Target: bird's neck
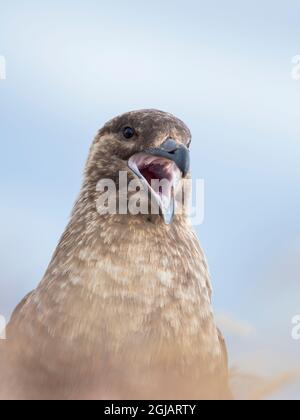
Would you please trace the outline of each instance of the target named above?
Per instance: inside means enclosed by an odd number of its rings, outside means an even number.
[[[90,366],[97,362],[100,353],[105,355],[116,364],[128,365],[133,369],[137,362],[160,369],[168,364],[181,367],[188,360],[193,363],[201,358],[212,357],[218,361],[220,352],[217,333],[212,314],[210,298],[210,282],[204,256],[195,236],[184,220],[177,220],[170,226],[165,226],[158,221],[154,224],[134,218],[127,220],[123,215],[104,218],[94,217],[79,221],[74,215],[59,244],[42,282],[36,290],[32,299],[33,305],[28,305],[22,317],[22,324],[28,340],[32,341],[32,319],[39,331],[46,336],[44,342],[49,344],[49,333],[57,354],[57,346],[63,349],[62,366],[65,370],[66,356],[71,365],[79,365],[90,359]],[[47,350],[39,349],[38,352],[48,351],[50,368],[57,369],[58,361],[51,358],[51,346]],[[44,353],[38,356],[35,350],[34,358],[44,358]]]
[[[47,271],[41,286],[44,287],[45,283],[49,283],[54,287],[63,289],[67,287],[77,286],[87,293],[89,288],[104,292],[113,291],[115,295],[122,294],[127,290],[131,292],[131,297],[136,293],[140,293],[140,296],[145,295],[149,286],[153,293],[162,294],[163,290],[159,286],[156,290],[155,279],[160,276],[165,287],[171,289],[177,286],[175,280],[180,274],[184,282],[190,269],[201,270],[206,261],[196,238],[185,218],[176,218],[172,225],[165,225],[159,215],[150,221],[144,216],[126,216],[122,215],[106,216],[90,213],[86,218],[74,215],[59,244]],[[209,286],[209,282],[206,278],[206,285]]]
[[[166,226],[159,217],[153,224],[142,217],[116,216],[103,217],[89,213],[88,219],[73,217],[56,251],[39,290],[46,304],[57,308],[58,313],[64,313],[73,317],[80,316],[85,318],[88,314],[94,319],[109,319],[122,325],[125,319],[134,315],[136,320],[163,311],[168,312],[168,307],[173,307],[178,316],[182,318],[184,326],[184,315],[188,323],[192,312],[196,316],[201,311],[204,318],[210,316],[210,281],[203,253],[194,234],[185,219],[176,218],[172,225]],[[74,308],[82,308],[82,314],[74,314]],[[47,290],[47,296],[42,295],[44,290]]]

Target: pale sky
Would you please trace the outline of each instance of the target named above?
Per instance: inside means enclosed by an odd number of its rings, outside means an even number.
[[[2,2],[0,18],[0,55],[6,59],[6,80],[0,80],[0,188],[1,194],[0,219],[0,313],[8,316],[18,301],[40,281],[66,223],[80,186],[82,170],[92,138],[106,120],[125,111],[142,108],[158,108],[175,114],[188,124],[193,134],[192,161],[194,178],[205,179],[205,220],[196,231],[206,252],[214,284],[214,305],[228,342],[231,364],[245,371],[271,376],[300,368],[300,342],[291,339],[292,317],[300,312],[300,200],[299,196],[300,178],[300,81],[292,78],[292,58],[300,54],[300,1],[182,1],[91,1],[18,1]],[[293,386],[275,396],[300,398],[300,387]]]

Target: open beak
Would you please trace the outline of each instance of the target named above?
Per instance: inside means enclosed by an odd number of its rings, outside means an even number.
[[[158,205],[165,224],[171,224],[174,218],[175,212],[175,197],[178,184],[182,178],[188,174],[190,167],[190,158],[188,148],[182,144],[179,144],[172,139],[168,139],[158,148],[147,149],[143,152],[133,155],[128,162],[128,166],[135,175],[139,177]]]

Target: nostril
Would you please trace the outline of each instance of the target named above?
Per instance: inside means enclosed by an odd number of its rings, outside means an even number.
[[[176,141],[170,138],[169,138],[162,144],[161,148],[167,152],[171,154],[175,154],[175,153],[178,149],[179,146],[178,145]]]

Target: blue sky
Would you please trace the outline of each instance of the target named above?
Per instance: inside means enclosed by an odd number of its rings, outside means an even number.
[[[300,175],[300,81],[291,79],[292,58],[300,53],[299,2],[243,1],[156,1],[58,1],[29,1],[2,2],[0,19],[0,54],[6,58],[7,80],[0,80],[0,188],[1,194],[0,219],[0,312],[7,316],[21,297],[39,282],[66,223],[80,186],[82,170],[93,135],[106,120],[127,110],[152,107],[169,111],[182,118],[193,131],[192,161],[194,178],[205,178],[205,222],[196,231],[206,251],[214,283],[214,303],[216,312],[223,321],[233,365],[271,375],[300,367],[300,342],[291,340],[291,317],[300,312],[300,201],[299,197]],[[294,387],[279,395],[299,398],[300,390]]]

